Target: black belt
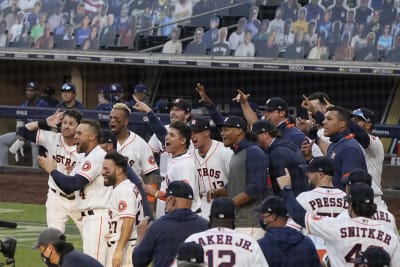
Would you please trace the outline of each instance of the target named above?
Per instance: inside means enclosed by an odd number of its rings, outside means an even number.
[[[75,200],[75,194],[71,195],[67,195],[61,192],[62,191],[57,191],[56,189],[52,188],[50,188],[50,190],[57,194],[58,194],[63,197],[69,200]]]
[[[117,241],[107,241],[107,246],[110,247],[115,244],[116,244]],[[128,241],[134,241],[138,239],[135,238],[131,238],[133,239],[129,239]]]
[[[84,212],[86,211],[82,211],[81,214],[82,217],[89,215],[94,215],[94,211],[92,210],[87,210],[89,211]]]

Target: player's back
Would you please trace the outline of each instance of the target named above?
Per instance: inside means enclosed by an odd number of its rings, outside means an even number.
[[[267,267],[269,266],[258,244],[258,242],[249,236],[239,233],[238,233],[231,229],[218,227],[219,228],[212,228],[206,231],[194,234],[187,238],[185,242],[189,242],[193,241],[199,244],[203,247],[205,255],[205,260],[208,264],[208,266],[220,266],[261,267]]]
[[[344,211],[348,209],[348,203],[345,199],[346,193],[338,188],[332,187],[317,187],[310,191],[304,192],[298,195],[296,198],[298,201],[306,211],[322,216],[336,217]]]
[[[358,253],[364,250],[370,246],[374,246],[381,247],[387,251],[391,257],[392,266],[399,266],[392,263],[400,263],[400,244],[398,239],[391,229],[389,229],[379,222],[369,218],[361,217],[352,218],[348,216],[339,216],[335,218],[321,217],[307,213],[305,220],[308,232],[320,236],[325,240],[330,261],[332,267],[350,267],[354,266],[354,260]]]

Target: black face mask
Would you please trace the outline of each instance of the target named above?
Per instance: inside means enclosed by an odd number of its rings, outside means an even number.
[[[46,247],[41,254],[41,257],[44,263],[48,266],[53,266],[53,265],[50,260],[50,258],[52,254],[53,251],[52,250],[50,254],[47,258],[44,254],[44,251],[46,251],[48,246],[46,246]]]
[[[263,218],[260,218],[259,220],[259,224],[261,228],[265,231],[267,230],[267,225],[264,221]]]

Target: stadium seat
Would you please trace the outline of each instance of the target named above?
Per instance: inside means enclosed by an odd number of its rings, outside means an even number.
[[[148,48],[154,47],[157,46],[164,44],[168,41],[169,38],[166,36],[148,36],[147,44]],[[157,48],[159,49],[152,50],[152,52],[161,52],[162,48]]]

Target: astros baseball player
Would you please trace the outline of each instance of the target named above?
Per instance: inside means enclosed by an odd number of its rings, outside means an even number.
[[[296,198],[300,205],[307,211],[320,216],[336,217],[348,209],[348,203],[345,198],[347,194],[338,188],[333,187],[332,178],[335,170],[335,166],[332,159],[325,157],[316,157],[307,165],[300,165],[300,166],[306,174],[308,178],[308,184],[315,188],[312,190],[300,193]],[[324,240],[319,237],[312,235],[308,235],[314,243],[321,261],[325,256],[326,252],[326,248]],[[298,230],[302,230],[301,226],[297,224],[290,218],[286,226],[292,227]]]
[[[190,126],[192,133],[192,139],[193,148],[190,152],[194,159],[195,164],[200,178],[199,183],[201,199],[201,216],[207,220],[209,217],[212,200],[206,198],[209,191],[222,188],[226,185],[228,178],[230,160],[232,156],[233,152],[230,148],[225,147],[223,143],[210,138],[210,124],[208,120],[200,118],[193,118],[190,122]]]
[[[165,192],[167,185],[165,178],[167,175],[167,167],[171,157],[169,153],[165,149],[165,137],[169,128],[169,125],[162,126],[157,116],[147,104],[142,101],[138,100],[133,94],[132,98],[136,101],[134,108],[142,112],[145,112],[149,119],[151,125],[155,132],[148,142],[149,145],[154,154],[160,154],[160,174],[163,179],[160,186],[160,191]],[[170,122],[181,121],[187,123],[190,117],[191,107],[190,103],[182,98],[177,98],[172,104],[170,112]],[[158,218],[164,215],[165,205],[165,201],[157,201],[156,210],[156,214]]]
[[[290,175],[286,169],[286,174],[278,178],[278,182],[283,192],[286,207],[290,216],[298,223],[306,228],[307,232],[319,236],[325,240],[330,262],[332,267],[350,267],[354,266],[354,261],[360,252],[371,246],[381,247],[387,251],[391,257],[391,262],[390,266],[399,266],[400,260],[400,244],[399,240],[392,230],[372,218],[377,206],[374,202],[374,194],[371,187],[362,183],[357,183],[352,186],[348,195],[349,207],[348,209],[349,217],[343,217],[339,216],[335,218],[318,216],[304,210],[295,199],[291,186]]]
[[[214,200],[211,206],[210,218],[210,229],[202,232],[193,234],[186,239],[185,242],[194,242],[199,244],[203,247],[205,260],[208,264],[208,266],[230,266],[253,267],[267,267],[269,266],[261,249],[257,241],[247,235],[234,231],[235,210],[235,206],[232,199],[226,197],[222,197]]]
[[[51,157],[47,157],[39,156],[39,162],[40,166],[53,176],[55,182],[65,193],[69,194],[76,191],[77,207],[81,213],[82,219],[82,228],[83,252],[93,257],[104,265],[106,262],[106,255],[107,247],[104,236],[108,231],[108,226],[106,223],[108,216],[108,203],[112,190],[110,187],[104,186],[104,180],[102,174],[102,164],[106,153],[98,144],[100,129],[99,123],[93,120],[83,119],[77,129],[74,137],[78,153],[85,153],[85,156],[78,161],[70,176],[63,174],[56,170],[56,166]]]
[[[159,169],[154,157],[152,151],[146,142],[137,134],[127,129],[129,121],[130,110],[126,104],[120,103],[116,103],[110,113],[110,129],[113,131],[117,138],[117,151],[123,155],[129,158],[128,163],[134,170],[137,175],[141,176],[143,180],[147,183],[146,176]]]
[[[76,129],[82,118],[82,114],[76,110],[68,110],[64,112],[57,110],[53,115],[49,116],[46,120],[31,122],[20,128],[17,132],[23,137],[44,147],[48,153],[57,163],[57,170],[66,175],[70,173],[83,154],[79,154],[76,150],[74,136]],[[48,186],[49,186],[46,203],[46,218],[48,227],[55,228],[63,232],[65,231],[65,225],[70,217],[81,232],[82,229],[81,216],[76,207],[76,203],[75,194],[68,194],[59,188],[51,175],[49,175]],[[47,129],[49,126],[56,127],[57,123],[61,123],[61,132],[58,133],[40,128],[40,126]]]
[[[107,255],[107,262],[106,267],[132,266],[132,256],[133,248],[136,242],[137,235],[135,226],[143,219],[142,197],[138,189],[127,177],[127,159],[122,155],[116,152],[110,152],[106,154],[103,164],[104,186],[113,186],[113,191],[109,203],[108,212],[109,216],[108,220],[109,228],[109,232],[106,236],[108,248]]]

